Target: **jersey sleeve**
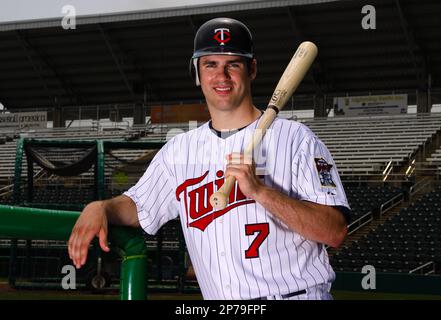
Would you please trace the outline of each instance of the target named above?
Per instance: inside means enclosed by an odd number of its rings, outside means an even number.
[[[320,139],[311,133],[303,141],[299,147],[300,149],[293,161],[293,166],[292,170],[293,176],[293,190],[297,199],[313,202],[320,204],[338,207],[345,207],[350,209],[337,169],[334,161],[328,149]]]
[[[138,217],[141,227],[149,234],[153,235],[168,221],[178,216],[178,207],[176,199],[174,195],[174,178],[165,162],[163,148],[155,156],[139,181],[132,187],[123,194],[132,199],[136,205]]]

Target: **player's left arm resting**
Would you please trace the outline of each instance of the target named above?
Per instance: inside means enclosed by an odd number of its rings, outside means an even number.
[[[278,191],[267,186],[262,185],[255,194],[254,200],[259,203],[270,212],[281,220],[291,229],[307,239],[326,244],[332,247],[337,247],[341,245],[347,233],[347,222],[342,213],[336,208],[311,202],[298,200],[292,198]]]

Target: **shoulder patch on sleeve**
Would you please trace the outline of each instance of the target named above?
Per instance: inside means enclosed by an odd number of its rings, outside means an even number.
[[[316,167],[320,180],[322,187],[336,188],[336,186],[332,179],[331,173],[331,169],[334,165],[328,164],[326,160],[322,158],[314,158]]]

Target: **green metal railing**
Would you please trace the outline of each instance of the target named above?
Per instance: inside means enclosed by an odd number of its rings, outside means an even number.
[[[78,211],[68,211],[64,210],[67,206],[71,210],[81,210],[81,204],[43,204],[33,203],[33,187],[34,181],[33,162],[24,157],[27,144],[43,147],[75,147],[88,148],[96,146],[97,150],[97,155],[95,163],[94,184],[94,200],[104,199],[105,181],[104,169],[106,150],[114,148],[137,149],[160,149],[165,142],[152,142],[138,141],[134,142],[101,140],[66,140],[58,141],[50,140],[21,138],[17,141],[14,180],[13,199],[14,207],[0,205],[0,238],[11,238],[11,267],[15,262],[15,253],[17,249],[17,239],[54,240],[68,240],[72,229],[79,215]],[[120,287],[120,299],[145,299],[147,282],[146,271],[146,248],[141,229],[118,227],[109,227],[109,239],[112,249],[117,251],[122,256]],[[27,183],[24,187],[22,179],[23,163],[24,159],[28,160],[27,177]],[[49,206],[56,210],[29,208],[33,206]],[[14,279],[10,279],[10,283],[14,283]],[[22,191],[25,186],[26,192]]]
[[[52,210],[0,205],[0,238],[22,239],[61,240],[68,240],[72,229],[80,213],[75,211]],[[142,300],[146,299],[146,294],[147,278],[146,274],[147,266],[147,251],[141,229],[125,227],[110,227],[109,234],[109,240],[112,249],[116,251],[122,257],[120,287],[120,300]]]

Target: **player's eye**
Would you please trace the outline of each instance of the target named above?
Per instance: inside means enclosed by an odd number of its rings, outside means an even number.
[[[208,62],[204,64],[204,67],[207,68],[214,68],[216,67],[216,63],[212,62]]]
[[[233,69],[237,69],[241,68],[241,63],[239,62],[232,62],[234,63],[230,63],[229,66],[228,64],[229,68]]]

